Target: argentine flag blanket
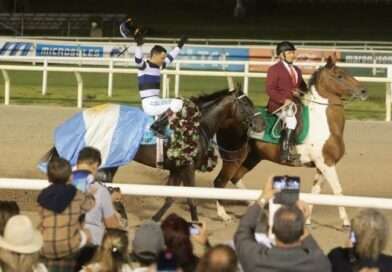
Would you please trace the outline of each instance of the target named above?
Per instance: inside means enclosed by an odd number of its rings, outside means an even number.
[[[78,154],[81,149],[86,146],[91,146],[100,150],[102,158],[102,163],[101,168],[121,166],[131,161],[134,157],[143,139],[144,132],[149,129],[149,125],[152,119],[139,108],[113,104],[105,104],[88,109],[76,114],[71,118],[56,128],[54,137],[55,139],[55,146],[60,156],[70,161],[73,167],[76,163]]]

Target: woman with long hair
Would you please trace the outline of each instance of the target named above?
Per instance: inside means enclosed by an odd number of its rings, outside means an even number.
[[[197,265],[199,260],[193,253],[193,248],[191,240],[191,236],[188,222],[174,213],[172,213],[164,219],[161,225],[167,249],[167,251],[173,254],[178,266],[185,272],[195,271]]]
[[[389,233],[389,226],[386,217],[380,212],[374,209],[364,209],[356,216],[352,220],[351,230],[348,239],[348,247],[344,248],[339,247],[332,250],[328,255],[332,265],[333,272],[351,272],[363,272],[367,271],[378,272],[386,272],[392,271],[392,257],[382,254],[382,253],[386,246]]]

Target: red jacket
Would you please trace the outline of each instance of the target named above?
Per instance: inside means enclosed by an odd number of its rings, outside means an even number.
[[[284,104],[285,99],[289,99],[293,100],[293,91],[297,88],[305,92],[307,91],[307,87],[302,77],[302,72],[297,66],[293,66],[297,73],[298,77],[296,85],[293,84],[292,79],[288,71],[282,61],[279,61],[268,69],[266,84],[266,89],[269,99],[267,106],[269,112],[273,112]]]

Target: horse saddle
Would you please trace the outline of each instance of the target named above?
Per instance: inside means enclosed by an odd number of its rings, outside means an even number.
[[[259,108],[260,115],[263,120],[265,124],[265,128],[263,133],[257,134],[250,133],[250,138],[263,141],[268,143],[279,144],[280,142],[282,126],[281,121],[277,116],[269,112],[266,107]],[[302,144],[307,136],[309,131],[309,110],[308,106],[303,105],[300,107],[298,107],[298,111],[297,116],[298,123],[296,131],[296,144]]]

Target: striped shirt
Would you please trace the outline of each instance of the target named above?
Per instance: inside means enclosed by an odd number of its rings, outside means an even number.
[[[164,64],[160,67],[157,65],[143,58],[143,54],[141,46],[136,46],[135,53],[135,62],[137,65],[139,70],[138,73],[138,86],[141,99],[160,95],[161,73],[161,68],[164,69],[176,58],[180,51],[180,47],[175,47],[166,57]]]

